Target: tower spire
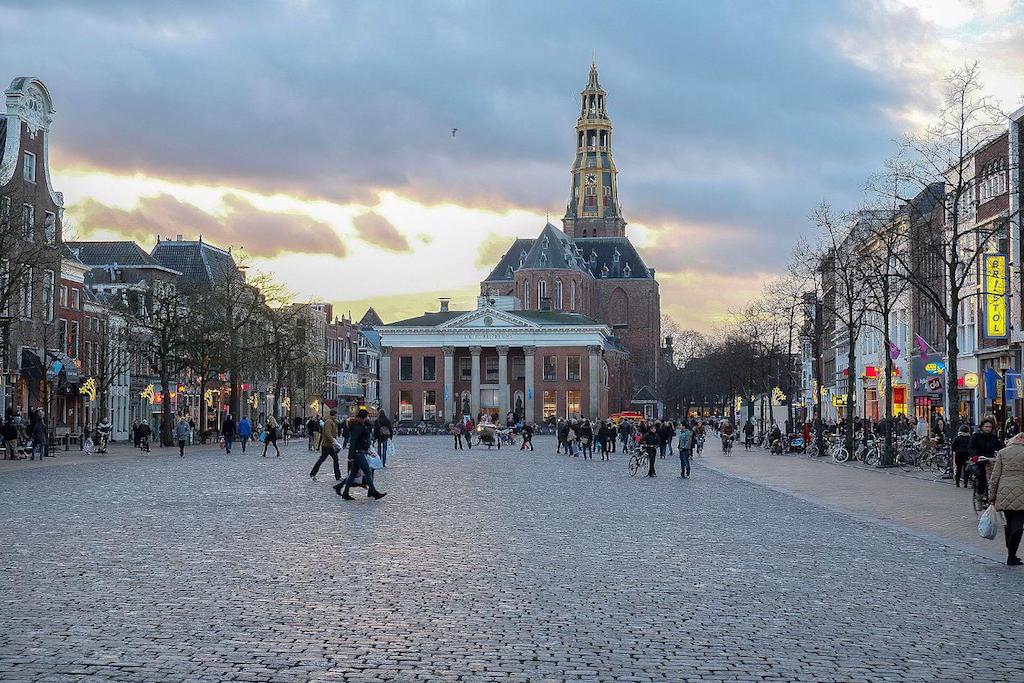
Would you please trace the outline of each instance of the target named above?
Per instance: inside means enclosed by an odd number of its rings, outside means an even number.
[[[563,223],[563,230],[571,237],[621,237],[625,235],[625,226],[617,196],[617,172],[612,156],[612,125],[606,109],[607,94],[599,83],[595,49],[586,86],[581,92],[581,108],[576,124],[576,157],[571,170],[572,188]]]

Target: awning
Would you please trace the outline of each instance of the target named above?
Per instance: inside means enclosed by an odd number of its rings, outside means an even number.
[[[27,348],[23,348],[21,353],[20,374],[23,377],[30,380],[43,380],[45,373],[42,362],[40,358],[34,349]]]
[[[75,360],[63,352],[48,351],[47,379],[57,380],[60,385],[77,386],[81,384],[81,377]]]

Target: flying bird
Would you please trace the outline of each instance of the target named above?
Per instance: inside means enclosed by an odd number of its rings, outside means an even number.
[[[455,137],[457,132],[460,129],[456,128],[452,128],[451,130],[451,134],[453,138]]]

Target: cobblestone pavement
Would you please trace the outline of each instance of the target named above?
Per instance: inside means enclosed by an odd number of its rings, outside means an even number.
[[[200,453],[181,459],[170,455],[7,472],[0,476],[0,570],[0,680],[249,681],[558,681],[887,681],[1024,681],[1019,615],[1024,599],[1024,573],[952,547],[698,466],[691,480],[680,480],[674,461],[658,461],[661,478],[628,478],[621,453],[610,463],[555,457],[550,439],[538,439],[538,451],[453,451],[444,437],[405,437],[398,456],[380,478],[386,500],[343,502],[326,482],[309,482],[310,458],[301,444],[292,444],[281,458]]]
[[[991,559],[1005,560],[1006,554],[1002,534],[994,540],[982,539],[977,532],[978,517],[974,511],[969,490],[955,487],[951,480],[943,480],[936,473],[915,471],[906,473],[898,468],[873,468],[860,463],[835,463],[829,458],[807,458],[794,455],[773,456],[763,449],[734,448],[732,456],[723,456],[717,440],[711,439],[705,449],[701,462],[720,471],[774,487],[822,503],[940,538]]]

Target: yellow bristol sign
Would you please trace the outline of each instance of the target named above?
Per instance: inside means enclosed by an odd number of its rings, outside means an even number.
[[[984,303],[984,322],[983,337],[991,339],[1003,339],[1008,338],[1008,307],[1007,303],[1008,259],[1006,254],[1000,254],[989,253],[983,255]]]

